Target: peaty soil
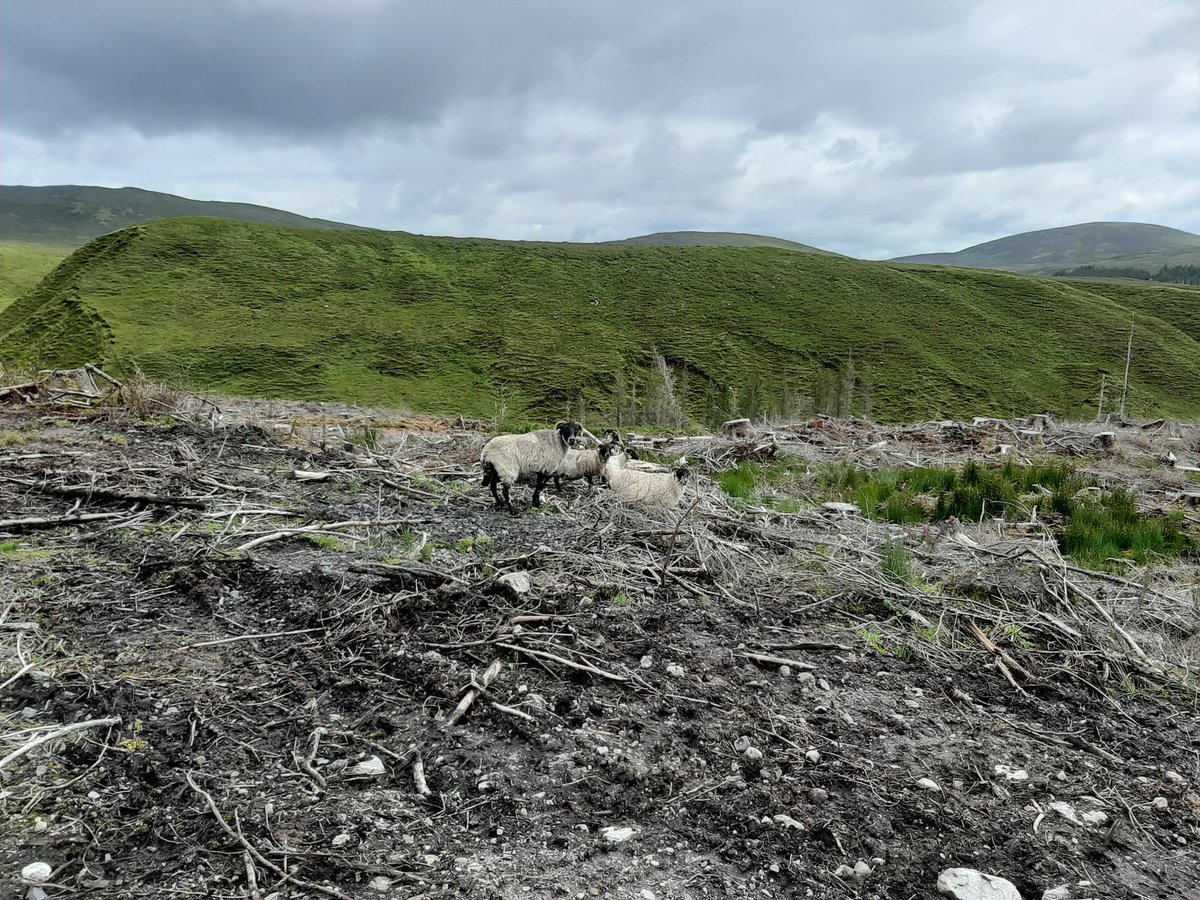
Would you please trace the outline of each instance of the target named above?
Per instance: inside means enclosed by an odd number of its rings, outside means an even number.
[[[514,516],[494,510],[478,481],[479,433],[415,420],[372,445],[303,443],[287,428],[58,418],[18,409],[0,411],[0,735],[5,756],[64,726],[112,719],[31,748],[0,767],[0,898],[27,895],[18,873],[34,860],[50,864],[47,897],[796,897],[927,898],[943,869],[963,866],[1007,878],[1029,899],[1062,885],[1092,882],[1073,897],[1164,898],[1200,897],[1200,714],[1186,673],[1139,661],[1088,604],[1060,596],[1041,570],[989,525],[969,532],[969,544],[825,514],[814,504],[791,517],[725,505],[706,478],[685,519],[656,523],[617,508],[601,489],[575,484]],[[1135,639],[1146,648],[1197,648],[1197,612],[1143,591]],[[799,461],[855,459],[880,436],[847,423],[835,441],[824,423],[794,449]],[[890,586],[879,570],[884,539],[918,544],[919,586]],[[892,436],[894,450],[960,460],[989,446],[956,438]],[[1064,569],[1064,575],[1113,604],[1131,590]],[[1164,504],[1175,482],[1145,483],[1147,467],[1127,466],[1129,483]],[[1162,598],[1195,591],[1195,562],[1186,560]],[[1029,678],[1002,664],[972,634],[974,621]],[[1121,458],[1082,459],[1120,478]],[[1156,621],[1169,644],[1148,639]]]

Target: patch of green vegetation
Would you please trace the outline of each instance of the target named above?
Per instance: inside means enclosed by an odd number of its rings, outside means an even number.
[[[624,607],[632,605],[633,603],[632,599],[625,593],[617,593],[612,599],[613,604],[620,607]]]
[[[1060,540],[1061,549],[1082,565],[1098,569],[1113,568],[1116,560],[1128,560],[1143,563],[1159,558],[1174,558],[1190,546],[1189,540],[1180,528],[1176,518],[1149,518],[1141,514],[1132,495],[1124,489],[1118,489],[1095,500],[1080,500],[1073,504],[1069,523],[1063,531]]]
[[[913,571],[911,557],[901,541],[893,541],[885,545],[880,567],[886,577],[899,584],[911,584],[916,577]]]
[[[312,544],[322,549],[329,550],[341,550],[345,549],[345,545],[335,537],[329,535],[307,534],[302,537]]]
[[[1123,363],[1132,305],[1086,286],[988,271],[875,263],[766,247],[650,247],[616,244],[547,244],[428,237],[384,232],[303,230],[209,219],[169,219],[106,234],[77,251],[0,315],[0,346],[5,365],[69,366],[92,360],[119,374],[140,363],[148,378],[238,394],[352,402],[489,418],[503,405],[506,423],[557,420],[586,408],[589,420],[618,425],[651,421],[670,395],[695,423],[820,411],[869,414],[880,421],[1046,409],[1061,414],[1092,415],[1101,374]],[[1200,412],[1200,345],[1186,329],[1200,303],[1200,292],[1134,284],[1139,292],[1129,414],[1193,416]]]
[[[47,245],[13,241],[1,241],[0,246],[0,311],[31,289],[69,254],[73,248],[69,246]]]
[[[9,542],[0,543],[0,553],[8,553],[20,550],[21,544],[18,540]]]

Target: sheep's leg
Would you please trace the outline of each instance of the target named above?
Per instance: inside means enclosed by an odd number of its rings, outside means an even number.
[[[587,475],[586,478],[588,486],[592,487],[594,483],[594,477],[591,475]]]
[[[561,479],[561,475],[554,475],[554,481],[556,490],[560,493],[563,491]]]
[[[500,504],[498,499],[498,505],[506,506],[513,515],[515,515],[516,511],[512,504],[510,496],[510,485],[506,482],[502,484],[503,496],[503,504]]]
[[[542,474],[538,474],[536,478],[532,502],[533,507],[540,507],[541,503],[541,493],[549,479],[549,476]]]
[[[499,507],[503,505],[501,498],[497,490],[497,479],[492,479],[490,482],[490,490],[495,502],[496,507]],[[508,489],[506,484],[504,488],[506,495]]]

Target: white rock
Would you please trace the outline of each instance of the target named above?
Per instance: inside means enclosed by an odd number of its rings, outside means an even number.
[[[635,834],[635,829],[630,826],[605,826],[600,829],[600,836],[607,842],[611,844],[618,844],[623,843],[633,838]]]
[[[46,831],[49,826],[45,819],[39,817],[34,820],[33,831],[36,833],[41,833]]]
[[[390,890],[392,883],[386,876],[377,876],[369,882],[369,887],[376,891],[383,892]]]
[[[43,861],[37,861],[28,864],[23,867],[20,874],[21,878],[27,882],[38,884],[48,881],[51,875],[53,870],[51,865]]]
[[[1081,818],[1086,824],[1094,826],[1102,826],[1107,823],[1109,818],[1105,812],[1098,810],[1081,813]]]
[[[1061,801],[1055,801],[1047,805],[1048,809],[1059,814],[1068,821],[1075,825],[1080,826],[1085,824],[1078,816],[1075,810],[1071,805]]]
[[[352,839],[351,835],[347,833],[341,833],[334,836],[331,842],[334,847],[340,847],[345,845],[351,841]]]
[[[1006,765],[1000,764],[994,767],[995,774],[1005,778],[1009,781],[1023,781],[1027,780],[1029,776],[1026,770]]]
[[[734,741],[734,749],[740,753],[745,751],[752,746],[752,739],[747,735],[742,735]]]
[[[502,590],[514,596],[521,596],[530,592],[532,588],[531,580],[528,572],[522,570],[503,575],[496,579],[496,583]]]
[[[645,669],[650,669],[653,665],[653,656],[648,654],[641,657],[639,664],[640,668]]]
[[[669,664],[666,668],[667,674],[672,677],[679,678],[683,677],[685,674],[685,668],[677,664]]]
[[[786,828],[790,828],[801,831],[805,830],[804,824],[793,818],[785,814],[776,814],[771,818],[774,822]]]
[[[656,900],[656,896],[652,890],[648,889],[642,889],[640,893],[641,897],[645,900]]]
[[[858,879],[864,879],[872,873],[871,867],[864,860],[859,860],[855,865],[853,871],[854,876]]]
[[[1185,783],[1185,778],[1177,772],[1173,770],[1167,770],[1164,775],[1168,781],[1175,783]]]
[[[842,864],[834,872],[835,877],[841,878],[848,877],[854,877],[854,871],[850,866]]]
[[[870,860],[870,864],[873,869],[885,864],[885,860],[881,857],[875,857]]]
[[[1002,878],[966,868],[952,868],[943,871],[938,877],[937,888],[938,892],[957,900],[1022,900],[1020,893],[1012,883]]]
[[[25,900],[48,900],[48,895],[45,890],[38,886],[31,886],[26,894]]]
[[[386,767],[382,760],[377,756],[373,755],[345,769],[345,774],[349,777],[374,777],[386,774]]]
[[[936,792],[940,792],[941,790],[940,786],[933,780],[929,778],[922,778],[917,781],[918,786],[925,790]]]
[[[781,665],[779,668],[779,672],[780,676],[785,677],[791,677],[792,673],[791,667],[787,665]]]
[[[1068,885],[1061,886],[1049,889],[1043,892],[1042,900],[1071,900],[1072,894],[1072,888]]]
[[[1153,799],[1151,804],[1155,809],[1162,810],[1166,810],[1169,805],[1168,800],[1164,797],[1158,796]]]
[[[806,754],[805,757],[808,762],[814,764],[818,764],[821,757],[819,751],[815,749],[809,749]]]

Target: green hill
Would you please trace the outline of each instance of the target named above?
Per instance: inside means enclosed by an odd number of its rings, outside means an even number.
[[[774,247],[793,251],[831,255],[840,255],[832,252],[793,241],[769,236],[741,233],[690,231],[677,231],[675,232],[660,232],[604,243],[664,247]]]
[[[193,200],[169,194],[135,188],[112,188],[89,186],[57,185],[53,186],[0,186],[0,241],[16,241],[77,247],[100,235],[157,219],[190,216],[208,216],[247,222],[305,228],[353,229],[357,226],[309,218],[285,211],[244,203]]]
[[[74,249],[70,246],[43,245],[20,242],[0,242],[0,311],[12,301],[35,285]]]
[[[302,230],[207,219],[157,221],[102,237],[71,255],[34,289],[0,313],[0,361],[10,364],[66,366],[92,360],[122,371],[137,363],[150,375],[237,394],[338,400],[430,412],[546,418],[581,413],[587,421],[630,421],[661,405],[660,355],[693,419],[711,421],[737,414],[791,416],[818,410],[863,413],[891,422],[931,416],[1005,415],[1041,410],[1089,416],[1102,371],[1121,372],[1132,309],[1138,309],[1130,413],[1200,415],[1200,349],[1195,326],[1200,293],[1148,285],[1100,286],[956,268],[901,266],[766,248],[663,248],[622,245],[519,243],[360,231]]]
[[[896,258],[892,262],[944,265],[957,267],[993,269],[1032,274],[1048,274],[1059,270],[1101,264],[1119,258],[1162,254],[1187,256],[1200,250],[1200,235],[1156,225],[1133,223],[1101,222],[1023,233],[976,245],[957,252],[914,255]]]

